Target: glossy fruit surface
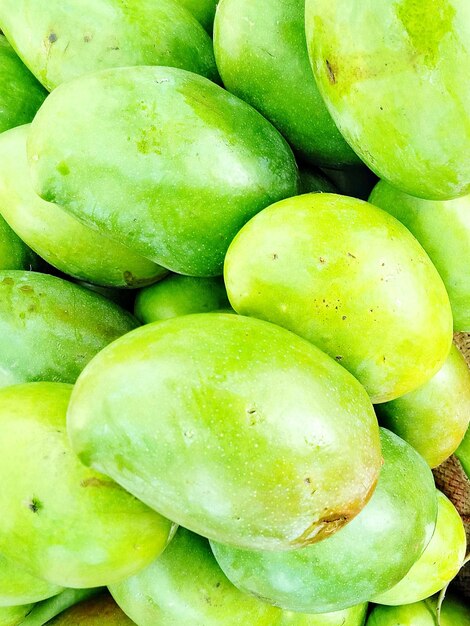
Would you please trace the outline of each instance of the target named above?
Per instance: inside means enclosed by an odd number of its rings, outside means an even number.
[[[242,547],[287,550],[311,543],[339,529],[362,509],[372,493],[381,463],[378,427],[366,392],[347,371],[306,341],[281,328],[262,321],[225,313],[209,313],[180,317],[142,327],[101,353],[82,375],[75,388],[68,414],[68,429],[74,449],[83,462],[111,476],[127,490],[170,519],[202,535]]]
[[[18,564],[0,555],[0,607],[11,606],[33,603],[43,600],[57,594],[62,591],[62,587],[50,583],[42,579],[33,576],[26,571]]]
[[[309,63],[305,35],[304,0],[221,0],[218,7],[214,27],[214,43],[217,65],[226,88],[253,106],[275,125],[295,150],[314,164],[338,166],[346,164],[357,164],[361,161],[345,141],[333,122],[319,93]]]
[[[16,271],[0,271],[0,333],[2,337],[2,348],[0,352],[0,387],[22,382],[43,381],[75,382],[78,375],[91,358],[109,343],[137,326],[137,321],[128,313],[103,297],[60,278],[34,272]]]
[[[180,4],[186,8],[200,23],[206,30],[207,32],[212,33],[213,25],[217,4],[217,0],[178,0]]]
[[[135,315],[144,324],[188,314],[209,312],[230,307],[222,278],[203,278],[173,275],[158,284],[140,290],[137,296],[135,304]]]
[[[447,201],[431,201],[413,197],[396,189],[384,181],[380,181],[373,190],[368,201],[385,210],[402,222],[413,234],[424,248],[442,277],[450,299],[453,314],[455,331],[470,331],[470,278],[466,269],[470,264],[470,195]]]
[[[367,626],[437,626],[436,600],[433,597],[428,600],[417,603],[394,607],[384,606],[376,606],[373,610],[367,622]],[[468,605],[460,599],[447,595],[442,605],[440,626],[470,626],[470,611]]]
[[[2,0],[0,7],[0,27],[25,63],[46,88],[51,91],[62,83],[87,73],[106,68],[146,65],[162,65],[182,68],[217,80],[217,72],[210,38],[194,17],[176,0],[158,0],[158,4],[151,0],[49,0],[45,3],[34,0]],[[31,122],[31,118],[19,123]]]
[[[444,366],[431,379],[418,389],[395,400],[377,406],[376,409],[381,423],[407,441],[422,455],[431,467],[436,467],[446,460],[459,446],[469,426],[470,414],[470,373],[467,363],[457,348],[453,345]]]
[[[0,134],[0,212],[21,239],[50,264],[69,275],[105,286],[128,287],[136,288],[156,281],[166,275],[167,271],[151,261],[133,252],[118,242],[113,241],[82,223],[55,204],[44,201],[34,191],[31,184],[26,155],[26,141],[30,126],[25,125]]]
[[[0,626],[20,626],[25,618],[32,609],[33,605],[18,605],[20,606],[6,607],[0,607]]]
[[[381,439],[384,463],[376,489],[370,501],[355,519],[332,536],[314,545],[298,550],[283,553],[242,550],[212,542],[212,548],[219,564],[226,575],[241,590],[288,610],[309,613],[336,611],[367,601],[370,597],[393,586],[406,574],[431,539],[436,522],[437,508],[436,492],[432,474],[422,458],[405,442],[389,431],[381,428]]]
[[[101,594],[75,605],[48,622],[49,626],[132,626],[134,623],[116,604],[112,598],[107,594]]]
[[[371,2],[364,6],[363,0],[307,0],[305,8],[307,40],[311,62],[318,86],[332,116],[346,140],[369,167],[396,187],[415,196],[439,200],[450,199],[470,193],[470,162],[468,158],[468,148],[470,141],[470,75],[460,70],[470,65],[470,4],[465,0],[397,0],[386,2]]]
[[[285,327],[309,340],[338,361],[362,383],[375,403],[391,400],[417,388],[431,378],[445,362],[452,343],[452,318],[448,297],[441,279],[425,252],[405,227],[387,213],[363,201],[343,196],[321,193],[295,197],[273,204],[249,221],[232,242],[225,260],[225,282],[230,302],[238,313],[268,320]]]
[[[14,559],[32,574],[56,584],[71,587],[88,587],[99,586],[125,578],[144,567],[165,548],[172,524],[124,491],[109,478],[83,466],[71,450],[66,434],[65,415],[72,387],[64,384],[42,382],[9,387],[0,390],[0,423],[2,435],[0,443],[0,475],[9,477],[0,494],[0,506],[3,511],[0,522],[0,551],[8,557]]]
[[[274,127],[248,105],[206,79],[181,70],[165,67],[134,67],[109,70],[91,74],[61,86],[49,97],[34,121],[28,140],[33,186],[44,199],[58,204],[81,220],[146,257],[178,273],[202,276],[221,275],[224,257],[230,241],[247,220],[272,202],[296,193],[298,182],[297,167],[290,148]]]

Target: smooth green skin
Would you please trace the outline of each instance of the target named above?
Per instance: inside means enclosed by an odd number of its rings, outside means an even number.
[[[37,261],[35,255],[10,227],[4,219],[0,215],[0,270],[24,270],[31,269],[37,265]],[[1,211],[1,200],[0,202],[0,213]]]
[[[231,584],[220,569],[212,555],[207,540],[180,527],[172,541],[161,557],[136,575],[120,583],[109,586],[116,603],[140,626],[180,626],[185,623],[194,626],[237,626],[245,624],[252,626],[277,626],[280,613],[278,609],[242,593]]]
[[[83,602],[93,597],[102,592],[102,588],[95,588],[91,589],[66,589],[56,596],[35,604],[25,619],[21,622],[21,626],[42,626],[49,623],[51,620],[64,611],[78,603]]]
[[[0,27],[21,58],[42,84],[50,91],[62,83],[91,72],[107,68],[149,65],[161,65],[181,68],[217,80],[218,76],[210,37],[194,17],[176,0],[79,0],[48,0],[46,4],[32,0],[2,0],[0,8]],[[32,116],[19,123],[31,122]]]
[[[134,498],[106,476],[83,466],[73,453],[66,435],[65,417],[72,386],[59,383],[31,383],[0,389],[0,426],[2,434],[0,445],[0,474],[9,478],[0,495],[0,505],[3,511],[0,523],[0,551],[23,566],[34,575],[59,585],[75,588],[95,587],[118,581],[134,573],[144,567],[162,552],[169,538],[172,524]]]
[[[84,224],[57,205],[45,201],[36,194],[31,184],[26,154],[26,141],[30,126],[26,125],[6,132],[0,135],[0,212],[14,231],[31,248],[50,264],[65,273],[79,279],[105,286],[136,288],[141,287],[160,279],[167,274],[167,270],[130,250],[118,242],[112,240]]]
[[[178,0],[180,4],[186,8],[196,18],[209,34],[212,34],[214,20],[217,4],[217,0]]]
[[[443,367],[431,379],[418,389],[393,401],[378,405],[376,409],[380,423],[394,432],[411,444],[424,458],[433,469],[442,463],[458,448],[469,426],[470,414],[470,371],[464,358],[456,347],[452,346],[450,353]]]
[[[371,169],[396,187],[413,195],[429,199],[446,200],[470,193],[470,161],[467,155],[470,141],[470,79],[462,76],[461,69],[470,65],[470,5],[467,0],[394,0],[364,4],[363,0],[306,0],[306,32],[310,58],[318,87],[333,118],[346,140]]]
[[[327,110],[313,78],[306,48],[304,20],[304,0],[219,0],[214,27],[214,46],[217,65],[224,84],[227,89],[253,106],[272,122],[300,155],[311,163],[336,167],[360,163],[360,159],[347,144],[338,130]]]
[[[449,201],[432,201],[416,198],[396,189],[384,181],[380,181],[373,190],[369,201],[390,213],[407,227],[419,241],[433,262],[441,276],[448,292],[453,314],[455,331],[470,331],[470,277],[466,269],[470,264],[470,195]]]
[[[384,606],[378,606],[374,608],[367,622],[367,626],[438,626],[436,607],[436,602],[434,598],[429,600],[403,606],[392,607]],[[446,596],[441,609],[441,615],[440,626],[470,626],[470,610],[467,604],[463,600],[450,596]]]
[[[212,550],[220,566],[229,579],[241,590],[287,610],[309,613],[322,613],[341,610],[367,601],[374,595],[388,589],[402,579],[421,554],[433,535],[437,513],[436,491],[431,471],[424,461],[412,447],[391,432],[381,428],[381,440],[384,463],[376,489],[370,501],[355,519],[332,536],[316,544],[300,550],[285,552],[268,552],[241,550],[211,541]]]
[[[0,92],[0,133],[17,126],[31,122],[37,111],[47,96],[47,92],[29,71],[19,58],[4,36],[0,34],[0,72],[2,88]]]
[[[461,517],[453,505],[444,494],[438,491],[438,513],[435,531],[431,540],[420,557],[414,564],[403,579],[391,589],[372,598],[374,602],[387,605],[397,605],[414,603],[429,597],[446,586],[457,574],[463,565],[466,552],[466,539],[465,530]]]
[[[456,451],[455,455],[459,460],[461,464],[466,475],[470,478],[470,427],[469,427],[460,445]]]
[[[410,392],[430,379],[444,364],[452,343],[452,317],[448,297],[439,275],[420,245],[404,226],[385,212],[363,201],[338,195],[321,193],[304,195],[282,201],[262,211],[241,230],[230,246],[225,261],[225,282],[230,302],[238,313],[268,320],[285,327],[309,340],[342,364],[364,385],[374,403],[385,402]]]
[[[5,607],[0,607],[0,626],[18,626],[23,623],[24,618],[32,609],[33,605],[19,605],[21,606]]]
[[[136,297],[134,314],[144,324],[194,313],[204,313],[226,308],[230,308],[224,284],[222,278],[202,278],[173,275],[156,285],[140,290]]]
[[[309,169],[301,167],[299,171],[300,175],[300,193],[313,193],[317,192],[332,193],[337,193],[337,190],[332,182],[319,170]]]
[[[338,193],[364,200],[367,200],[373,188],[377,182],[377,176],[365,166],[350,167],[341,169],[336,169],[322,168],[321,171],[335,184]]]
[[[109,595],[105,594],[96,596],[74,606],[47,623],[51,626],[131,626],[135,623],[130,620]]]
[[[298,171],[292,152],[277,130],[250,106],[204,78],[178,69],[162,67],[135,67],[108,70],[88,75],[64,85],[51,94],[31,125],[28,144],[33,186],[44,199],[58,204],[84,222],[146,257],[178,273],[201,276],[221,275],[225,254],[230,242],[247,220],[272,202],[297,193]]]
[[[266,322],[225,313],[210,313],[178,317],[143,327],[112,344],[92,361],[76,383],[68,414],[68,431],[74,449],[83,462],[109,475],[131,493],[168,518],[204,536],[246,548],[288,550],[316,541],[340,528],[360,511],[370,496],[378,476],[381,460],[378,427],[365,391],[348,372],[309,343],[291,333]]]
[[[282,611],[280,621],[276,623],[276,626],[364,626],[366,618],[368,604],[364,603],[344,610],[331,613],[315,614],[304,614]]]
[[[87,363],[108,344],[137,326],[137,321],[133,316],[102,296],[60,278],[34,272],[16,271],[0,271],[0,334],[2,338],[2,348],[0,352],[0,387],[23,382],[42,381],[53,381],[73,383]]]
[[[7,559],[2,555],[0,555],[0,607],[20,605],[34,603],[45,599],[55,595],[62,591],[62,587],[50,583],[44,580],[31,575],[15,562]]]

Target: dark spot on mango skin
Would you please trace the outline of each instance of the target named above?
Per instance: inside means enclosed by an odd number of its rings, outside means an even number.
[[[56,34],[53,32],[51,32],[48,37],[48,39],[51,44],[56,42],[58,38]]]
[[[27,505],[28,509],[34,513],[38,513],[39,511],[42,507],[42,503],[36,498],[32,497],[27,503]]]
[[[21,292],[30,294],[34,293],[34,289],[30,286],[28,285],[24,285],[20,287],[19,288],[19,289]]]
[[[2,284],[8,285],[12,285],[14,284],[14,280],[11,278],[7,277],[2,280]]]
[[[67,164],[63,161],[60,163],[59,163],[56,169],[61,175],[65,176],[69,175],[70,171],[70,170]]]
[[[85,488],[90,487],[117,487],[116,483],[110,480],[105,480],[95,477],[91,477],[80,482],[80,486]]]
[[[327,59],[325,60],[328,76],[328,78],[331,84],[336,84],[336,73],[331,62]]]

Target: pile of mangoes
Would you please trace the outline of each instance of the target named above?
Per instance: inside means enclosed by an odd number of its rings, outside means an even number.
[[[0,626],[129,626],[365,626],[470,626],[470,610],[462,596],[443,593],[464,565],[467,550],[464,523],[450,500],[436,488],[432,470],[455,453],[470,474],[470,369],[452,341],[454,332],[470,332],[470,3],[466,0],[219,0],[159,0],[0,0]]]

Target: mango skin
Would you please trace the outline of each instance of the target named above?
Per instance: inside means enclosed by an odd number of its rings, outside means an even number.
[[[51,91],[61,84],[84,74],[107,68],[146,65],[161,65],[177,67],[217,80],[218,76],[213,53],[211,39],[194,17],[175,0],[143,0],[128,2],[124,0],[50,0],[45,4],[30,0],[3,0],[0,9],[0,27],[23,61],[42,84]],[[31,121],[32,117],[21,122],[26,123]]]
[[[188,314],[209,312],[230,307],[224,284],[222,278],[200,278],[177,275],[173,275],[156,285],[150,286],[139,291],[136,298],[134,312],[136,317],[144,324]]]
[[[0,270],[27,270],[37,266],[37,259],[35,255],[10,227],[4,219],[0,216]],[[1,211],[1,203],[0,205],[0,213]]]
[[[213,29],[213,25],[217,4],[217,0],[178,0],[180,4],[186,8],[199,22],[210,35]]]
[[[453,345],[444,366],[426,383],[418,389],[395,400],[377,406],[376,410],[381,424],[385,426],[410,443],[425,459],[433,469],[445,461],[459,446],[469,426],[470,414],[470,371],[464,358],[456,347]]]
[[[34,191],[31,184],[26,154],[26,141],[30,126],[25,125],[0,134],[0,212],[20,238],[50,264],[65,273],[79,279],[105,286],[136,288],[155,282],[167,274],[167,270],[133,252],[118,242],[113,241],[82,223],[55,204],[44,201]]]
[[[137,321],[128,313],[103,297],[60,278],[33,272],[0,270],[0,332],[3,339],[0,354],[0,387],[22,382],[51,381],[74,383],[79,374],[92,357],[108,344],[137,326]]]
[[[35,605],[29,604],[27,605],[23,605],[7,607],[0,607],[0,626],[20,626],[24,619]]]
[[[16,563],[0,555],[0,607],[11,606],[35,603],[55,595],[61,592],[63,588],[31,575]]]
[[[461,443],[455,453],[455,455],[459,460],[468,478],[470,478],[470,427],[469,427]]]
[[[309,613],[322,613],[341,610],[368,601],[372,595],[388,589],[402,579],[430,541],[436,524],[437,508],[436,491],[432,474],[422,458],[405,442],[389,431],[381,428],[381,439],[384,463],[376,489],[370,501],[354,520],[332,536],[314,545],[291,552],[267,552],[240,550],[211,541],[213,553],[226,576],[240,589],[286,610]]]
[[[344,610],[331,613],[313,614],[304,614],[285,611],[282,611],[280,620],[275,626],[364,626],[366,618],[368,604],[364,603]]]
[[[277,626],[280,613],[278,609],[242,593],[232,585],[221,571],[212,555],[207,540],[190,532],[183,528],[179,528],[173,540],[163,554],[148,567],[129,579],[110,586],[110,590],[115,600],[128,615],[140,626],[173,626],[179,624],[190,624],[194,626],[238,626],[242,624],[253,626]]]
[[[398,605],[414,603],[429,597],[443,588],[455,577],[463,565],[466,552],[466,535],[462,520],[454,506],[446,496],[438,491],[438,513],[435,531],[431,540],[420,557],[413,565],[404,578],[389,590],[371,598],[375,602],[387,605]]]
[[[368,201],[388,212],[404,224],[418,240],[426,251],[443,279],[450,299],[454,321],[454,331],[470,331],[470,278],[466,269],[470,264],[470,195],[447,201],[431,201],[413,197],[396,189],[384,181],[380,181],[372,191]]]
[[[317,85],[334,120],[346,140],[371,169],[394,186],[414,196],[436,200],[446,200],[470,193],[470,162],[468,158],[468,146],[470,142],[470,79],[460,70],[470,65],[470,6],[466,0],[395,0],[391,2],[373,2],[365,8],[362,0],[306,0],[306,32],[310,58]]]
[[[49,626],[131,626],[135,624],[116,604],[108,594],[100,594],[82,602],[72,607],[63,613],[48,622]]]
[[[431,378],[444,364],[452,343],[452,316],[448,297],[441,279],[425,252],[405,227],[385,212],[363,201],[338,195],[322,193],[299,196],[272,205],[253,218],[236,236],[227,253],[225,263],[225,282],[231,306],[239,313],[271,321],[302,336],[336,359],[362,383],[375,403],[391,400],[415,389]]]
[[[77,589],[67,588],[59,594],[55,596],[34,605],[24,622],[20,622],[22,626],[42,626],[48,623],[58,615],[66,611],[71,607],[78,603],[83,602],[96,595],[102,593],[103,589],[99,587],[85,589]]]
[[[3,512],[0,524],[0,550],[6,557],[14,559],[32,574],[59,585],[77,588],[101,586],[127,577],[144,567],[162,552],[169,538],[172,524],[134,498],[106,476],[84,467],[75,456],[67,439],[65,424],[65,416],[72,386],[59,383],[31,383],[0,389],[0,423],[2,434],[0,468],[2,475],[9,477],[8,483],[1,491],[0,502]]]
[[[220,0],[214,25],[214,46],[217,65],[226,89],[250,104],[272,122],[300,155],[313,164],[337,167],[343,166],[362,162],[345,141],[335,125],[324,103],[313,78],[307,52],[304,22],[304,0],[264,0],[260,3],[249,0]]]
[[[248,105],[208,80],[181,70],[165,67],[136,67],[108,70],[88,75],[63,85],[50,95],[35,119],[28,138],[28,150],[34,189],[44,199],[58,204],[85,223],[159,264],[178,273],[201,276],[221,275],[226,251],[231,240],[247,220],[272,202],[296,193],[298,182],[297,167],[290,148],[274,127]]]
[[[208,313],[180,317],[144,326],[102,351],[85,370],[77,382],[68,412],[68,432],[74,449],[83,463],[106,473],[139,499],[175,522],[210,538],[247,548],[291,550],[330,535],[359,513],[373,492],[381,461],[378,427],[366,392],[348,372],[306,341],[285,330],[262,321],[223,313]]]
[[[34,116],[46,97],[48,93],[24,65],[4,36],[0,34],[0,74],[2,82],[2,87],[0,95],[0,133],[17,126],[31,122]]]
[[[436,602],[434,598],[416,603],[394,607],[382,606],[378,606],[374,608],[367,622],[367,626],[436,626],[437,622]],[[470,610],[465,602],[456,597],[446,595],[442,605],[440,626],[470,626]]]

